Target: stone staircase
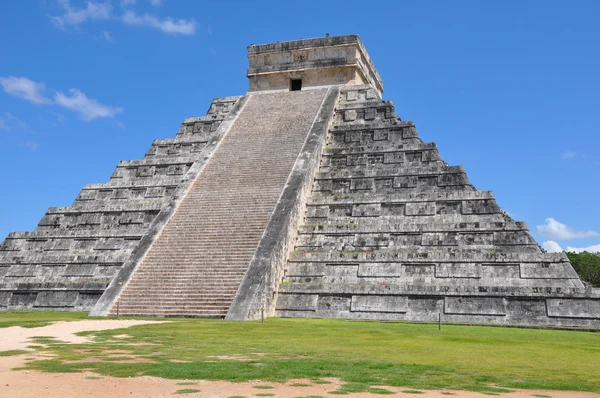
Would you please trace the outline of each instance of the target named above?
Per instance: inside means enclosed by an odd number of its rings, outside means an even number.
[[[323,100],[327,90],[305,91],[252,95],[217,150],[199,175],[165,227],[141,262],[109,314],[125,315],[211,317],[225,317],[235,294],[260,241],[261,237]]]

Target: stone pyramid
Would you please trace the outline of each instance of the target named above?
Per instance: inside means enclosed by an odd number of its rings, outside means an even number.
[[[262,316],[343,318],[393,320],[463,322],[600,327],[600,291],[584,285],[564,254],[544,254],[531,236],[524,222],[515,222],[499,208],[491,192],[475,190],[461,166],[449,166],[441,158],[435,144],[421,141],[413,123],[398,119],[392,102],[382,100],[383,83],[358,36],[350,35],[252,46],[248,47],[250,89],[245,96],[214,99],[206,116],[184,120],[175,138],[155,141],[143,160],[121,162],[108,183],[86,185],[71,207],[50,209],[33,233],[11,233],[0,247],[0,309],[48,308],[90,310],[92,315],[132,315],[218,317],[235,320],[257,319]]]

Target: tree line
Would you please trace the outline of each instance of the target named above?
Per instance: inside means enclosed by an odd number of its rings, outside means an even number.
[[[600,287],[600,253],[595,254],[586,252],[578,253],[570,252],[566,252],[572,265],[582,280],[591,284],[595,287]]]

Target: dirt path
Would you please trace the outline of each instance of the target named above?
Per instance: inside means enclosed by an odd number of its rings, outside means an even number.
[[[307,380],[295,380],[284,383],[250,382],[240,383],[187,380],[171,380],[145,376],[132,378],[117,378],[103,376],[89,372],[79,373],[44,373],[35,371],[13,370],[24,365],[27,358],[42,358],[41,353],[32,352],[24,355],[0,357],[0,398],[24,398],[39,397],[52,398],[109,397],[160,398],[165,397],[216,398],[238,396],[252,397],[258,394],[274,394],[269,396],[290,398],[304,396],[333,396],[328,393],[339,388],[340,380],[330,379],[331,384],[316,384]],[[62,322],[39,328],[29,328],[13,327],[0,329],[0,351],[15,350],[26,350],[31,343],[27,340],[34,336],[48,336],[70,343],[84,343],[90,340],[86,337],[77,336],[73,334],[81,331],[114,329],[155,322],[156,321],[116,320],[89,320],[84,321]],[[423,391],[419,394],[407,392],[414,389],[397,387],[383,387],[403,397],[446,398],[450,396],[470,398],[490,397],[484,394],[461,391]],[[518,390],[501,396],[515,398],[533,397],[576,398],[600,397],[599,394],[563,391]],[[345,395],[349,397],[359,397],[382,396],[363,393]],[[179,390],[201,390],[181,395]],[[259,386],[269,386],[274,388],[265,389],[255,388]],[[305,386],[295,386],[291,384],[305,384]]]
[[[83,344],[91,341],[89,337],[78,336],[74,334],[86,331],[95,331],[125,328],[136,325],[141,325],[155,323],[162,323],[162,321],[122,320],[85,320],[81,321],[60,321],[47,326],[32,328],[24,328],[19,326],[15,326],[6,328],[0,328],[0,351],[17,350],[26,350],[27,346],[32,344],[29,339],[35,336],[43,336],[52,337],[65,342],[76,344]]]

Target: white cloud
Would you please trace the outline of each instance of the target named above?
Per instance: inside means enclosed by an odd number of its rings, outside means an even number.
[[[566,250],[565,251],[578,253],[586,251],[592,253],[600,253],[600,244],[599,244],[587,247],[579,248],[568,246]]]
[[[110,43],[114,43],[115,41],[112,36],[110,32],[108,31],[103,31],[100,37],[106,41]]]
[[[38,149],[40,146],[41,145],[36,142],[32,141],[27,141],[29,142],[23,142],[19,143],[19,146],[28,149],[33,150],[33,151]]]
[[[568,160],[573,158],[577,155],[575,154],[577,153],[569,151],[561,154],[561,158],[564,160]]]
[[[89,20],[105,20],[111,18],[111,6],[109,2],[101,3],[97,3],[90,1],[87,2],[85,8],[75,8],[71,7],[69,0],[59,0],[59,6],[64,10],[64,14],[57,16],[50,16],[51,21],[58,27],[65,30],[68,25],[77,27],[81,24],[86,22]]]
[[[136,1],[137,0],[121,0],[120,3],[121,7],[125,7],[123,8],[129,7],[135,5]]]
[[[542,243],[542,247],[548,252],[553,253],[562,252],[563,250],[557,242],[550,240]]]
[[[126,11],[121,20],[126,24],[136,26],[145,26],[154,28],[168,34],[194,35],[197,28],[197,24],[195,20],[191,19],[189,20],[168,18],[161,20],[151,15],[147,14],[141,15],[137,14],[133,11]]]
[[[69,89],[70,95],[66,95],[61,92],[56,91],[54,97],[54,101],[44,96],[45,84],[41,82],[37,83],[25,77],[11,77],[0,78],[0,84],[5,92],[28,101],[35,104],[43,104],[47,105],[54,104],[73,111],[78,112],[82,119],[87,121],[99,118],[111,118],[123,111],[120,107],[107,106],[87,97],[84,93],[77,89]],[[6,111],[0,121],[0,130],[9,131],[15,125],[22,129],[26,129],[27,125]],[[65,122],[62,114],[59,119],[59,123]]]
[[[546,224],[537,226],[537,231],[543,236],[551,239],[560,240],[580,239],[592,237],[595,237],[599,235],[596,231],[591,230],[585,231],[579,231],[565,225],[552,218],[545,219]]]
[[[25,77],[18,77],[11,76],[0,78],[0,84],[5,92],[9,94],[26,100],[35,104],[45,104],[52,103],[50,99],[44,97],[43,93],[46,87],[44,83],[42,82],[37,83]]]
[[[77,89],[69,89],[70,96],[57,91],[54,98],[56,103],[56,104],[65,108],[79,113],[80,117],[84,120],[89,121],[98,118],[112,118],[117,114],[123,112],[122,108],[103,105],[93,99],[88,98],[84,93]]]
[[[0,131],[10,132],[10,127],[8,125],[3,119],[0,115]]]
[[[149,0],[152,6],[156,7],[160,7],[162,5],[163,1],[164,0]]]
[[[25,130],[24,131],[28,130],[29,126],[24,122],[20,119],[9,112],[4,112],[3,119],[3,120],[5,127],[5,131],[11,131],[13,127],[17,127],[21,130]],[[1,121],[2,119],[3,118],[0,118]]]

